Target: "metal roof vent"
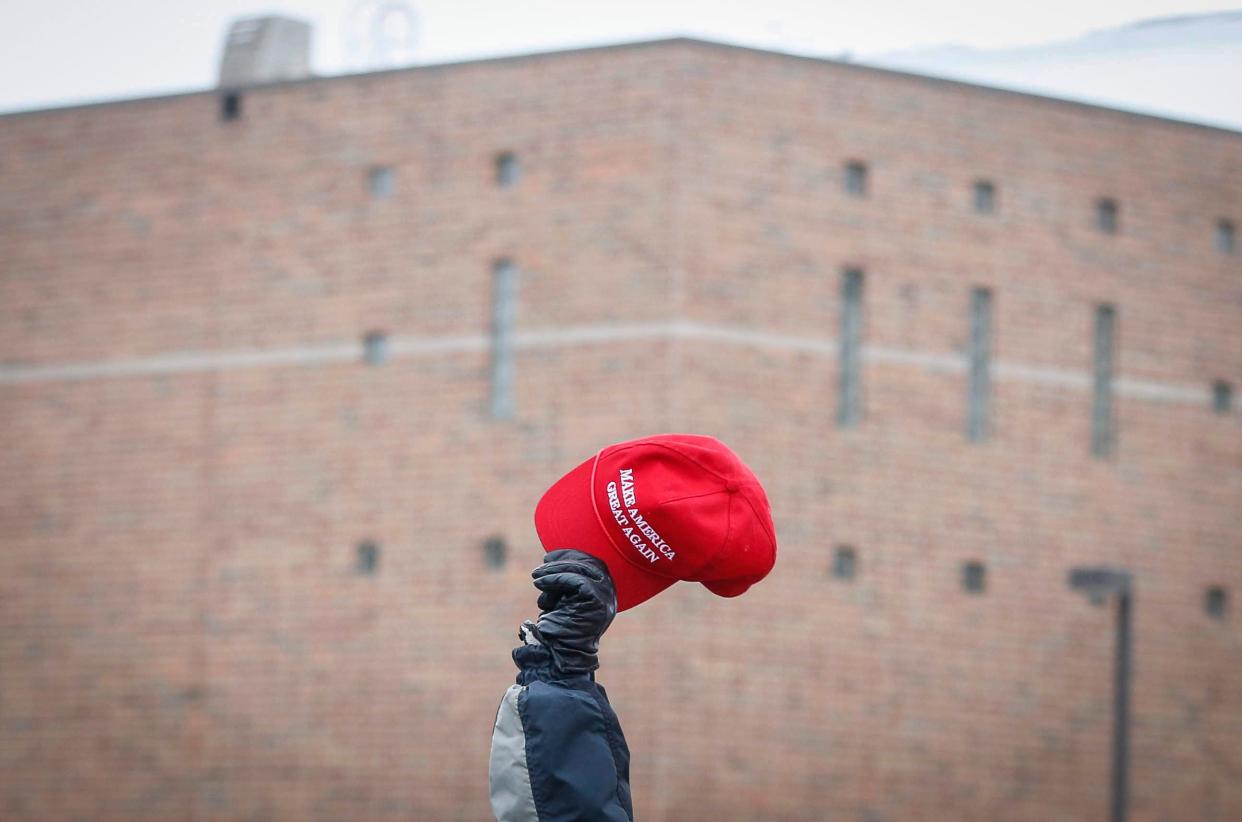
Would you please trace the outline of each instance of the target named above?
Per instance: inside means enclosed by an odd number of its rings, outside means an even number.
[[[279,17],[259,17],[234,21],[230,27],[220,65],[219,84],[220,88],[235,88],[249,85],[306,78],[310,76],[309,60],[311,36],[311,24],[302,21]]]

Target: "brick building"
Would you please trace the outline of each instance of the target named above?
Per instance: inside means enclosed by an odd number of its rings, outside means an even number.
[[[604,443],[672,429],[715,434],[733,445],[767,484],[782,549],[773,576],[736,601],[684,585],[619,618],[605,638],[601,674],[630,738],[637,815],[644,820],[1097,820],[1107,816],[1114,618],[1066,588],[1067,570],[1083,564],[1127,567],[1136,580],[1132,819],[1242,819],[1242,632],[1231,600],[1242,587],[1242,418],[1232,395],[1242,375],[1242,134],[828,61],[679,39],[10,115],[0,118],[0,811],[4,820],[486,819],[486,754],[495,707],[513,673],[508,657],[519,621],[535,609],[527,575],[540,554],[529,515],[542,488]]]

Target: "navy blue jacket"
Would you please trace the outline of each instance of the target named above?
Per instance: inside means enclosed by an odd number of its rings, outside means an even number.
[[[629,752],[617,717],[604,690],[591,675],[563,676],[554,671],[548,649],[536,643],[515,648],[512,655],[519,669],[517,683],[509,688],[499,707],[494,728],[489,771],[492,808],[498,822],[632,822],[633,816],[629,786]]]

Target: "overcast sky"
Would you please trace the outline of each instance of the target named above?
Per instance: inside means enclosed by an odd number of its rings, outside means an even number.
[[[1192,0],[1042,0],[1036,4],[987,0],[857,0],[848,3],[829,0],[639,0],[612,3],[587,0],[420,0],[410,3],[418,18],[416,61],[424,63],[685,34],[750,45],[826,56],[865,55],[946,43],[995,48],[1071,38],[1092,30],[1145,18],[1219,10],[1230,5]],[[315,25],[313,71],[323,75],[359,69],[364,55],[348,47],[349,35],[367,16],[358,7],[381,4],[375,0],[0,0],[0,112],[213,87],[221,46],[230,19],[272,12],[297,17]]]

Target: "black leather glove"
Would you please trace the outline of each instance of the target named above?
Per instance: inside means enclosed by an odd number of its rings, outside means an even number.
[[[616,598],[615,589],[605,564],[593,556],[571,549],[559,549],[546,554],[544,563],[533,571],[534,584],[541,592],[537,603],[542,613],[535,623],[525,622],[522,627],[551,652],[554,670],[565,675],[588,674],[599,667],[597,658],[599,639],[611,624],[616,613]]]

